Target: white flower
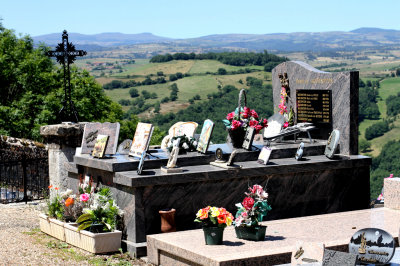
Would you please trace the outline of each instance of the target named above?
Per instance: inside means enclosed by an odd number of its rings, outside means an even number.
[[[70,189],[68,189],[68,190],[62,193],[61,192],[61,197],[64,199],[66,199],[74,192]]]
[[[189,147],[187,143],[183,143],[182,148],[187,149],[189,149]]]

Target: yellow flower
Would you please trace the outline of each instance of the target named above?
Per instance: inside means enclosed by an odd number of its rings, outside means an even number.
[[[212,217],[216,217],[220,215],[220,212],[218,208],[216,207],[212,207],[211,209],[211,213]]]

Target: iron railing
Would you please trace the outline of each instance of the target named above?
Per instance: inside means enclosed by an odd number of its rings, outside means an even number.
[[[14,145],[0,140],[0,203],[7,203],[40,199],[44,197],[48,194],[49,179],[48,164],[48,158],[47,151],[42,148],[33,148],[21,145]]]

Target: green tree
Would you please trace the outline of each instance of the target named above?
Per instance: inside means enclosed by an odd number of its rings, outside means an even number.
[[[226,69],[222,68],[218,68],[218,72],[217,70],[218,75],[226,75],[227,73]]]
[[[360,151],[364,153],[368,151],[370,149],[371,145],[372,144],[368,141],[364,139],[360,139],[359,143],[359,147]]]
[[[396,71],[396,76],[399,77],[400,77],[400,68],[397,68]]]
[[[140,96],[139,95],[139,93],[137,89],[133,88],[132,87],[129,91],[130,96],[133,98]]]
[[[141,92],[143,97],[146,99],[152,98],[151,97],[151,96],[150,92],[146,91],[148,90],[144,90]]]

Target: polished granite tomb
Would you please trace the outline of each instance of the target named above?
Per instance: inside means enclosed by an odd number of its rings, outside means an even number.
[[[135,173],[140,159],[117,154],[105,159],[98,159],[88,155],[78,155],[74,157],[75,166],[69,168],[69,187],[77,187],[79,173],[91,175],[94,180],[110,187],[120,207],[125,211],[124,222],[124,240],[130,252],[140,256],[146,253],[146,236],[160,233],[160,218],[157,211],[168,208],[176,209],[176,223],[178,231],[198,228],[198,224],[193,222],[197,210],[208,205],[226,207],[231,213],[236,211],[235,203],[241,202],[249,186],[256,184],[266,186],[272,210],[268,215],[267,220],[306,216],[367,208],[369,204],[369,167],[372,160],[368,157],[356,155],[340,156],[331,160],[322,155],[327,141],[317,141],[311,144],[307,142],[304,149],[304,159],[300,161],[293,159],[299,142],[288,141],[271,145],[273,150],[268,165],[261,165],[256,162],[261,146],[255,146],[252,151],[238,150],[236,163],[242,168],[228,169],[221,168],[208,164],[215,160],[214,152],[219,146],[228,155],[232,152],[228,144],[211,145],[209,154],[201,154],[196,152],[179,155],[177,164],[184,169],[182,173],[164,173],[159,169],[167,163],[168,154],[161,150],[151,150],[152,155],[145,161],[142,176]]]

